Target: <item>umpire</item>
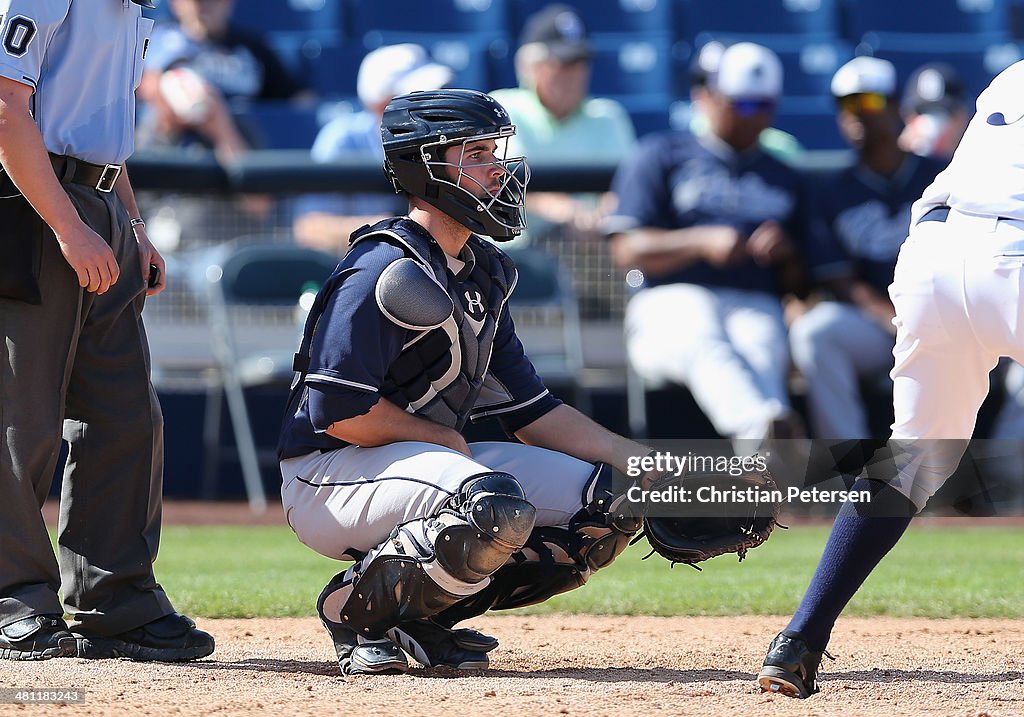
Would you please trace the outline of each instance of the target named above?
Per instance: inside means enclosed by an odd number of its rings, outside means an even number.
[[[148,239],[123,163],[133,150],[134,98],[153,21],[142,17],[139,5],[150,0],[0,0],[0,257],[0,497],[0,658],[20,660],[68,656],[170,661],[197,659],[213,652],[214,639],[175,610],[151,572],[159,540],[163,455],[161,411],[150,380],[148,345],[141,317],[145,298],[164,289],[164,261]],[[59,456],[62,429],[71,449],[63,480],[59,529],[59,560],[55,558],[40,511]],[[65,610],[75,619],[70,630],[63,619]]]

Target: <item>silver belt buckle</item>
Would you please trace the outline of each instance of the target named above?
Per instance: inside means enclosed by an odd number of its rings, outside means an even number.
[[[114,188],[114,185],[119,176],[121,169],[121,165],[106,164],[95,187],[98,191],[108,193]]]

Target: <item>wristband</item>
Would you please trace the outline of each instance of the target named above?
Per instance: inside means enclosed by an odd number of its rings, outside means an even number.
[[[137,226],[145,226],[145,220],[140,217],[130,219],[130,223],[133,228]]]

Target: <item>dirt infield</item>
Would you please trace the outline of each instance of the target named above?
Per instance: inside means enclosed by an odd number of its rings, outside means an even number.
[[[607,715],[611,717],[642,715],[938,715],[1007,717],[1024,713],[1024,620],[843,619],[831,644],[837,660],[824,665],[822,693],[805,702],[760,693],[752,682],[767,645],[783,618],[674,618],[567,616],[498,616],[475,620],[474,625],[499,637],[503,643],[492,655],[492,670],[465,675],[441,668],[392,677],[344,678],[338,674],[331,647],[315,619],[237,620],[199,620],[201,626],[215,633],[219,646],[213,657],[193,664],[161,665],[116,661],[52,660],[40,663],[0,663],[0,687],[85,689],[85,704],[45,708],[0,704],[0,714],[162,715],[393,715],[402,717],[475,714],[529,717],[536,715]]]

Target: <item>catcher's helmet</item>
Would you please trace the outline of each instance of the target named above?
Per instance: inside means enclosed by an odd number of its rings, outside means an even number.
[[[397,191],[405,191],[431,204],[474,232],[500,240],[510,239],[520,234],[525,227],[525,192],[530,172],[524,157],[505,158],[507,141],[516,131],[506,111],[491,96],[472,90],[452,89],[415,92],[394,98],[385,109],[381,125],[382,142],[385,156],[384,171]],[[491,189],[465,174],[464,161],[467,141],[495,140],[498,146],[496,163],[503,171],[499,188]],[[462,146],[457,161],[444,161],[444,150],[454,146]],[[479,185],[480,197],[458,185],[463,179]]]

